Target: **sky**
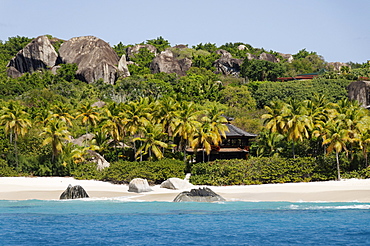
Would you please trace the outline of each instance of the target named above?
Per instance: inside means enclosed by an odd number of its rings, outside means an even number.
[[[240,42],[251,45],[256,48],[262,48],[288,54],[295,54],[302,49],[313,51],[322,56],[328,62],[350,62],[363,63],[370,59],[370,0],[234,0],[230,1],[218,0],[99,0],[0,0],[0,38],[4,43],[9,37],[22,36],[33,38],[47,34],[66,40],[74,37],[91,35],[102,39],[112,46],[121,42],[126,45],[140,43],[160,36],[169,41],[171,45],[186,44],[190,47],[202,43],[213,43],[218,46],[228,43]]]

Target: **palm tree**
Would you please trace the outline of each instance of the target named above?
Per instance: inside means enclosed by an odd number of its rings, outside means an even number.
[[[166,143],[162,141],[166,134],[166,133],[163,132],[162,124],[158,124],[152,125],[153,124],[149,124],[142,128],[143,136],[144,137],[139,137],[134,139],[134,141],[139,141],[141,142],[141,146],[140,146],[135,154],[135,158],[136,157],[140,154],[140,155],[148,153],[147,154],[149,155],[149,159],[152,159],[152,153],[158,159],[159,159],[163,158],[163,154],[161,150],[161,148],[166,148],[168,147],[167,143]]]
[[[5,126],[5,134],[9,134],[10,142],[14,142],[14,147],[16,158],[16,168],[18,168],[18,164],[19,162],[18,158],[17,141],[19,136],[23,137],[28,131],[28,127],[29,129],[31,127],[31,123],[29,119],[27,119],[28,113],[22,110],[22,108],[14,103],[11,102],[8,107],[3,107],[2,111],[2,115],[0,118],[0,124]]]
[[[222,138],[226,138],[226,131],[229,131],[227,125],[226,127],[227,119],[223,116],[223,112],[218,110],[218,108],[214,106],[210,109],[206,111],[206,116],[202,117],[201,121],[210,123],[211,125],[212,130],[216,136],[216,140],[213,144],[218,145],[218,143],[222,141]]]
[[[158,104],[156,108],[156,110],[157,114],[153,115],[156,119],[156,123],[161,123],[163,126],[164,131],[166,132],[168,137],[171,137],[175,128],[175,122],[176,114],[178,107],[178,103],[171,97],[165,97],[167,98],[162,98],[162,99]]]
[[[83,105],[82,104],[78,112],[79,113],[76,117],[76,119],[81,118],[81,122],[86,128],[86,136],[89,132],[89,126],[96,126],[97,122],[100,120],[99,115],[99,114],[96,109],[96,107],[92,107],[90,103],[87,103]],[[85,144],[86,146],[86,142],[85,140]]]
[[[350,129],[349,131],[346,127],[344,127],[343,121],[339,120],[333,120],[328,123],[326,128],[324,129],[324,133],[322,137],[323,139],[323,145],[328,145],[327,148],[327,154],[329,154],[334,150],[336,154],[337,170],[337,176],[338,180],[341,180],[340,171],[339,154],[344,150],[347,154],[348,152],[348,148],[347,150],[346,144],[352,141],[353,140],[349,137],[350,133]]]
[[[269,103],[272,105],[268,106],[265,106],[265,110],[267,111],[267,114],[263,114],[261,117],[264,121],[264,122],[266,129],[272,132],[276,132],[282,134],[284,133],[285,125],[286,123],[284,117],[284,109],[287,105],[281,101],[275,101],[277,102],[273,102]]]
[[[117,144],[123,137],[124,135],[123,124],[123,120],[121,116],[122,109],[121,108],[121,104],[117,105],[116,103],[111,103],[108,107],[104,112],[105,112],[104,116],[102,119],[102,126],[101,131],[109,134]]]
[[[57,156],[58,157],[63,151],[63,149],[64,143],[70,139],[70,134],[64,122],[57,120],[50,120],[46,127],[44,127],[42,132],[41,132],[40,136],[46,136],[42,144],[44,146],[48,144],[50,144],[52,148],[52,162],[55,162]]]
[[[124,111],[120,114],[123,120],[123,126],[125,130],[125,134],[131,136],[133,144],[134,151],[136,154],[136,138],[142,136],[140,130],[145,128],[150,122],[152,116],[149,112],[150,107],[148,99],[143,98],[137,102],[131,101],[124,107]]]
[[[203,122],[201,126],[198,129],[191,142],[191,147],[195,150],[202,146],[203,162],[206,160],[204,154],[207,153],[208,159],[212,149],[212,145],[218,145],[219,139],[219,135],[214,129],[214,128],[210,122]]]
[[[309,138],[310,136],[309,132],[313,129],[313,124],[310,117],[308,117],[305,111],[305,108],[302,103],[294,100],[291,100],[286,106],[283,112],[284,121],[286,122],[284,128],[283,132],[287,133],[287,140],[292,140],[293,144],[292,149],[293,154],[293,158],[295,158],[295,154],[294,143],[298,141],[298,140],[303,141],[303,138]]]
[[[174,121],[175,125],[174,134],[175,137],[179,137],[180,141],[179,142],[179,149],[184,152],[184,161],[186,158],[186,147],[192,140],[199,127],[200,123],[197,119],[200,112],[195,109],[194,103],[190,102],[182,101],[179,106],[179,110],[176,113],[176,117]]]
[[[359,143],[360,149],[362,149],[363,155],[365,159],[365,167],[369,166],[368,165],[368,149],[370,142],[370,116],[364,115],[366,116],[361,117],[361,118],[356,125],[357,133],[358,131],[357,139]]]
[[[59,119],[61,120],[67,124],[67,126],[71,126],[73,125],[71,120],[75,119],[74,118],[69,112],[70,112],[70,109],[62,104],[56,104],[58,105],[54,105],[51,110],[51,115],[48,117],[53,118]]]
[[[277,155],[282,152],[283,148],[279,147],[280,141],[284,139],[284,136],[276,132],[263,131],[259,136],[259,142],[257,151],[257,155],[260,156],[265,156],[263,155],[272,156]]]

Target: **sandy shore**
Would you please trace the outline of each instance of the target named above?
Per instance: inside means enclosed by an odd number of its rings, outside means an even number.
[[[211,186],[207,186],[223,197],[228,201],[284,201],[295,202],[304,201],[349,202],[370,202],[370,179],[361,180],[353,179],[348,180],[302,183],[273,184],[242,186],[225,186],[221,187]],[[172,190],[161,188],[157,185],[152,187],[153,191],[137,194],[139,193],[128,192],[128,185],[116,185],[105,182],[89,180],[76,180],[72,178],[64,177],[0,177],[0,200],[22,200],[33,199],[46,200],[59,199],[60,194],[67,188],[69,184],[76,185],[81,185],[87,192],[92,199],[117,199],[131,201],[172,201],[182,190]]]

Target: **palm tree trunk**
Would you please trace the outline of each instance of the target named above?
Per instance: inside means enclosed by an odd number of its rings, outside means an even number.
[[[338,178],[337,176],[339,182],[341,179],[340,173],[339,158],[339,154],[340,153],[336,152],[336,156],[337,166],[337,172]]]
[[[293,140],[292,150],[293,154],[293,158],[295,159],[295,145]]]
[[[17,146],[17,142],[18,141],[14,140],[14,146],[15,152],[16,166],[16,170],[18,170],[19,161],[18,154]]]

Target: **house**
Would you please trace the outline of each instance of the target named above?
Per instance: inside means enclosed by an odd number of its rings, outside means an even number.
[[[191,155],[195,155],[195,161],[197,162],[208,161],[213,161],[217,159],[245,159],[248,157],[249,149],[251,144],[251,140],[258,136],[255,134],[249,133],[235,126],[230,123],[225,124],[229,130],[225,132],[226,137],[219,146],[213,146],[210,155],[207,154],[204,148],[200,148],[195,151],[191,148],[187,149],[187,153]]]
[[[307,74],[298,74],[297,76],[291,77],[280,77],[276,79],[283,82],[285,81],[298,80],[304,80],[313,79],[313,78],[318,76],[319,73],[309,73]]]

